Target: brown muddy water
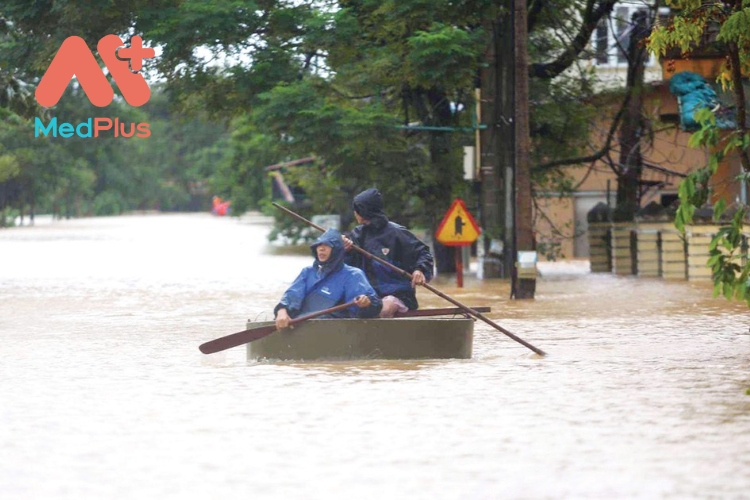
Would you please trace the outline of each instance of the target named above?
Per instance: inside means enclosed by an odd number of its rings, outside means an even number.
[[[459,292],[447,276],[433,284],[468,304],[493,306],[493,320],[550,354],[543,359],[481,323],[476,324],[473,360],[272,364],[247,363],[242,347],[206,357],[197,350],[199,343],[243,329],[246,319],[266,319],[284,289],[311,258],[272,251],[264,240],[269,228],[262,218],[229,219],[199,214],[136,216],[60,221],[40,220],[36,227],[0,230],[0,499],[357,498],[525,498],[750,498],[750,397],[743,393],[750,384],[750,313],[742,306],[711,298],[709,286],[590,274],[587,263],[544,264],[536,301],[509,302],[507,283],[468,281]],[[423,306],[443,306],[440,299],[419,292]]]

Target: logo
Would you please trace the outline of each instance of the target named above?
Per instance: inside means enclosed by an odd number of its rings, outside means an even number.
[[[331,295],[331,293],[328,287],[322,287],[321,290],[321,292],[327,295]]]
[[[35,95],[39,104],[45,107],[51,107],[57,104],[73,76],[76,76],[82,88],[93,105],[103,107],[111,103],[114,96],[113,90],[94,56],[82,38],[72,35],[64,41],[38,86]],[[121,48],[125,44],[117,35],[107,35],[98,42],[97,49],[108,70],[115,80],[127,103],[136,107],[146,104],[150,97],[150,90],[144,78],[139,72],[142,68],[142,59],[152,58],[156,55],[153,49],[142,47],[142,37],[134,36],[130,48]]]
[[[389,252],[389,249],[387,248],[382,248],[381,250],[384,256],[387,256]]]
[[[45,127],[43,122],[37,117],[35,119],[35,137],[39,137],[42,133],[46,138],[50,133],[54,137],[72,137],[74,133],[83,138],[91,138],[93,133],[93,137],[99,137],[100,132],[112,129],[113,121],[108,118],[90,118],[85,122],[76,125],[68,123],[62,123],[58,126],[56,117],[52,118],[49,124]],[[125,123],[121,123],[119,118],[114,118],[114,137],[133,137],[133,136],[145,138],[150,136],[149,124],[145,123],[136,124],[130,123],[128,128]]]

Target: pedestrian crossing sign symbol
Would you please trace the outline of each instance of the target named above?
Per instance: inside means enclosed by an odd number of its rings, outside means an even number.
[[[441,243],[448,246],[460,246],[469,245],[475,241],[481,232],[476,222],[472,216],[468,211],[463,200],[457,197],[454,201],[440,224],[436,233],[436,239]]]

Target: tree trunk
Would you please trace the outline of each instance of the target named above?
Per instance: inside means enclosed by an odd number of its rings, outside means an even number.
[[[732,66],[731,71],[735,97],[737,118],[737,130],[742,138],[748,133],[746,118],[746,104],[739,50],[736,43],[732,42],[728,44],[729,58]],[[750,152],[747,150],[741,150],[739,154],[742,168],[744,172],[750,174]]]
[[[0,183],[0,228],[5,227],[5,208],[8,202],[8,182],[4,183]]]
[[[517,251],[533,251],[535,247],[534,241],[531,180],[530,173],[530,142],[528,96],[528,89],[527,16],[527,0],[514,0],[514,23],[513,30],[515,37],[515,129],[516,155],[516,184],[515,188],[516,204],[515,226],[516,239],[514,247],[514,264],[517,260]],[[513,266],[513,277],[512,296],[518,299],[534,299],[536,279],[518,279],[516,266]]]
[[[633,28],[628,49],[628,68],[626,88],[630,95],[629,102],[624,114],[620,134],[620,151],[618,171],[619,170],[615,214],[615,219],[619,221],[632,221],[639,208],[640,200],[640,187],[642,171],[641,137],[643,133],[643,99],[644,73],[646,58],[646,51],[643,40],[647,34],[646,12],[635,12],[632,19]]]

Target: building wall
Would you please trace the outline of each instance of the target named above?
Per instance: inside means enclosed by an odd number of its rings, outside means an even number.
[[[589,49],[592,56],[587,62],[589,68],[595,70],[599,90],[620,89],[625,86],[627,73],[627,60],[625,52],[629,44],[633,14],[638,11],[649,11],[652,2],[645,0],[620,0],[609,17],[601,19],[592,36]],[[658,81],[663,78],[661,65],[655,55],[649,55],[646,65],[644,78],[646,82]]]
[[[535,232],[538,252],[541,259],[547,259],[551,251],[563,259],[573,258],[575,212],[573,198],[550,195],[537,197],[535,204]]]
[[[644,105],[646,112],[652,119],[654,134],[652,144],[642,149],[645,164],[663,169],[646,168],[641,179],[658,183],[647,190],[641,199],[641,207],[653,202],[667,206],[677,199],[678,186],[683,177],[668,173],[687,174],[705,166],[709,155],[709,151],[690,147],[688,143],[692,133],[679,130],[679,103],[669,90],[669,79],[677,73],[689,71],[702,75],[710,82],[714,82],[725,60],[708,52],[688,59],[676,58],[659,62],[652,54],[646,64]],[[615,204],[617,181],[615,174],[605,161],[565,168],[574,188],[573,194],[563,197],[556,193],[546,193],[536,188],[535,226],[537,241],[547,245],[558,239],[561,256],[565,258],[587,258],[589,253],[586,214],[599,202]],[[590,51],[593,57],[587,64],[596,72],[600,90],[624,89],[628,65],[622,49],[627,46],[629,25],[635,11],[646,8],[652,3],[641,0],[629,0],[618,3],[610,18],[602,20],[592,36]],[[713,201],[721,197],[729,204],[743,200],[747,193],[741,193],[741,184],[735,180],[742,171],[738,156],[734,155],[724,160],[720,165],[711,185]],[[604,114],[595,126],[591,139],[591,148],[582,154],[591,154],[603,145],[613,117],[621,105],[622,97],[602,97],[601,108]],[[614,161],[619,161],[619,138],[614,136],[611,156]]]
[[[608,195],[611,206],[615,204],[617,181],[615,174],[606,161],[597,162],[566,168],[566,172],[575,188],[571,196],[561,196],[556,193],[538,193],[537,205],[535,214],[537,241],[549,245],[553,239],[559,240],[562,258],[588,258],[586,213],[599,202],[607,203]],[[676,124],[659,124],[650,147],[644,147],[642,152],[645,163],[681,174],[686,174],[706,165],[707,151],[690,147],[688,143],[691,133],[680,130]],[[651,188],[642,196],[641,207],[653,202],[668,205],[675,200],[681,177],[660,170],[645,168],[642,180],[658,182],[662,184]],[[644,104],[649,114],[654,117],[667,118],[677,116],[677,104],[666,83],[658,82],[648,86]],[[725,173],[719,184],[714,187],[714,191],[728,197],[730,203],[738,194],[738,187],[730,181],[739,173],[739,163],[734,159],[729,159],[720,166],[720,173]],[[612,99],[602,105],[608,114],[594,127],[595,131],[592,137],[592,147],[599,148],[604,144],[612,117],[619,108],[619,99]],[[619,142],[616,136],[613,141],[612,160],[619,161]]]

